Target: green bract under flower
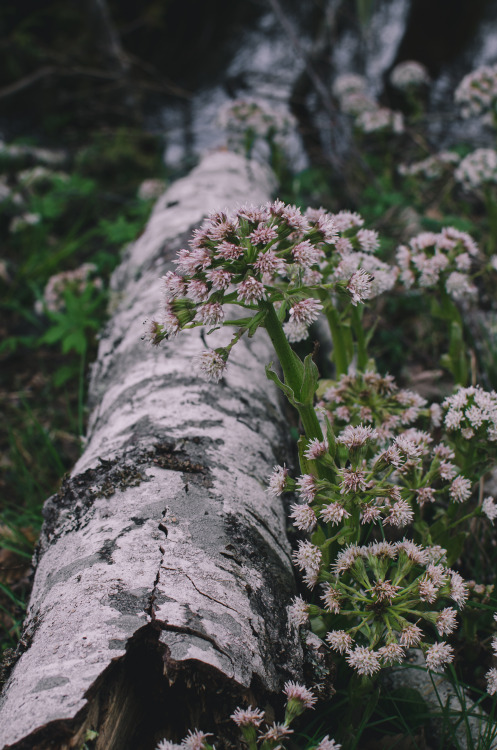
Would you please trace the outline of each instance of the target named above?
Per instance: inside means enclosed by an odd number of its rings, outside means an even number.
[[[331,567],[331,571],[322,574],[323,583],[321,597],[322,606],[310,605],[310,614],[321,617],[329,631],[325,640],[333,650],[346,654],[347,662],[361,675],[372,675],[382,667],[402,662],[406,656],[406,649],[415,646],[423,648],[429,669],[443,666],[443,662],[435,663],[434,654],[438,652],[440,644],[433,644],[433,637],[447,635],[455,631],[457,612],[452,605],[463,607],[468,596],[466,586],[460,575],[442,563],[444,551],[439,548],[424,548],[406,539],[399,542],[374,542],[364,546],[350,545],[338,554]]]

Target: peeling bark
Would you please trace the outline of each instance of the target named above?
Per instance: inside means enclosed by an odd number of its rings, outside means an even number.
[[[265,493],[265,480],[273,465],[286,459],[287,431],[276,391],[264,374],[263,364],[272,360],[271,346],[262,333],[235,346],[226,378],[218,386],[205,383],[192,374],[192,360],[205,347],[199,329],[185,333],[156,350],[141,340],[144,318],[160,308],[160,278],[190,231],[208,211],[243,202],[267,201],[272,183],[265,169],[236,155],[222,152],[208,155],[190,175],[171,186],[158,203],[144,234],[128,251],[113,279],[114,296],[121,301],[102,338],[90,388],[91,414],[86,450],[58,493],[45,503],[45,521],[37,553],[37,570],[23,638],[25,648],[6,685],[0,705],[0,746],[6,748],[76,748],[82,745],[88,728],[100,732],[94,748],[149,749],[164,735],[178,741],[191,728],[214,729],[229,738],[226,717],[245,698],[263,702],[280,691],[284,679],[302,679],[302,654],[298,638],[288,627],[285,609],[294,587],[284,511],[279,500]],[[211,335],[211,345],[229,338],[228,330]]]

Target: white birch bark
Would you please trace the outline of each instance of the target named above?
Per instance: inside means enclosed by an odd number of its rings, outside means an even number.
[[[267,171],[235,154],[220,152],[207,156],[190,175],[172,185],[159,201],[143,236],[130,248],[112,283],[120,304],[103,334],[90,388],[92,411],[86,450],[58,494],[47,501],[35,580],[24,633],[26,647],[6,685],[0,707],[0,748],[81,747],[87,728],[100,731],[95,748],[150,748],[166,734],[179,740],[189,726],[208,730],[246,697],[261,701],[280,690],[284,678],[301,679],[302,655],[297,636],[288,628],[285,609],[294,586],[282,504],[266,492],[266,479],[274,464],[286,460],[286,426],[275,387],[265,378],[264,365],[274,357],[264,332],[235,346],[226,377],[219,385],[207,384],[192,373],[193,358],[205,348],[198,328],[155,348],[141,340],[144,320],[160,308],[160,279],[192,227],[211,210],[245,202],[260,203],[268,199],[272,181]],[[231,332],[223,329],[209,338],[228,341]]]

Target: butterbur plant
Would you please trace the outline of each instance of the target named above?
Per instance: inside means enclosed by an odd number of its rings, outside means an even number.
[[[497,104],[497,65],[491,66],[481,66],[465,76],[461,81],[455,93],[455,100],[461,107],[461,114],[465,118],[490,114],[494,126],[497,112],[496,108]]]
[[[176,261],[177,271],[169,271],[163,278],[165,304],[162,319],[149,324],[149,337],[155,345],[187,328],[206,325],[214,329],[223,326],[236,327],[235,333],[226,345],[203,353],[199,361],[200,372],[209,380],[219,381],[224,374],[231,351],[243,334],[253,336],[259,327],[264,327],[270,336],[284,374],[284,384],[269,367],[267,373],[282,389],[299,412],[306,435],[311,438],[323,436],[313,405],[318,373],[310,355],[302,363],[289,344],[308,338],[310,326],[323,311],[329,322],[333,339],[337,372],[345,372],[353,355],[353,342],[344,336],[344,320],[351,318],[359,340],[357,345],[361,361],[367,358],[360,320],[356,309],[361,302],[391,287],[397,274],[373,256],[379,244],[376,232],[362,228],[363,220],[356,214],[346,211],[332,216],[323,209],[310,209],[304,214],[296,207],[277,201],[258,208],[244,207],[231,214],[221,212],[210,216],[196,232],[189,249],[181,250]],[[237,305],[245,317],[226,319],[226,305]]]
[[[432,404],[415,392],[398,386],[392,376],[379,374],[367,351],[369,333],[364,330],[362,314],[366,301],[393,288],[398,276],[404,286],[430,292],[452,325],[463,329],[459,306],[469,304],[476,294],[473,278],[482,258],[470,235],[450,227],[439,233],[425,232],[397,250],[398,268],[375,258],[379,243],[377,232],[364,228],[360,215],[346,211],[331,215],[323,209],[301,211],[278,200],[258,208],[247,207],[211,215],[195,233],[188,249],[180,250],[174,270],[163,276],[164,308],[161,319],[149,323],[149,337],[155,345],[188,329],[204,325],[209,331],[229,326],[235,329],[228,343],[200,355],[198,366],[203,377],[216,383],[224,376],[232,349],[243,335],[254,336],[259,328],[267,329],[283,373],[283,381],[269,365],[265,371],[299,413],[302,431],[298,446],[300,473],[277,465],[267,483],[270,494],[294,493],[290,516],[300,538],[292,558],[307,591],[289,606],[289,620],[297,627],[310,625],[328,648],[362,679],[370,680],[383,668],[403,663],[410,648],[422,649],[427,670],[438,672],[453,661],[456,650],[449,640],[459,629],[468,600],[482,587],[474,582],[467,583],[456,567],[473,523],[493,524],[497,516],[497,504],[484,490],[484,474],[497,458],[497,395],[477,387],[460,387],[440,404]],[[294,718],[314,700],[304,687],[287,682],[285,722],[262,728],[263,716],[259,709],[238,709],[233,716],[251,750],[283,747]],[[328,323],[332,339],[335,380],[321,381],[311,354],[300,360],[291,345],[309,338],[309,327],[322,315]],[[461,383],[465,378],[465,359],[451,366]],[[326,737],[318,750],[331,750],[338,745]],[[488,689],[497,684],[491,672]]]
[[[442,404],[440,418],[448,440],[457,455],[458,461],[468,476],[472,476],[476,480],[492,467],[495,463],[497,440],[497,392],[489,392],[478,386],[465,388],[459,388],[453,395],[446,398]]]
[[[247,158],[251,158],[258,142],[265,142],[269,150],[269,160],[272,167],[277,173],[282,165],[285,146],[284,137],[289,134],[295,125],[293,116],[289,113],[276,109],[263,100],[247,98],[234,100],[225,105],[219,114],[218,119],[219,125],[226,131],[229,149],[243,152]]]
[[[454,174],[455,178],[460,184],[465,192],[477,197],[484,203],[488,219],[490,232],[489,251],[493,252],[497,239],[497,150],[490,148],[479,148],[469,154],[461,161]]]
[[[397,253],[397,262],[400,269],[399,281],[408,289],[426,290],[430,292],[432,312],[433,315],[446,321],[449,333],[449,353],[443,357],[443,364],[449,369],[457,383],[466,386],[469,378],[468,347],[465,342],[465,333],[461,308],[465,309],[473,304],[478,294],[478,289],[474,282],[476,276],[484,266],[484,258],[477,245],[470,235],[453,227],[446,227],[440,233],[424,232],[416,236],[406,245],[399,246]]]
[[[413,60],[405,60],[395,66],[390,74],[390,81],[392,86],[400,91],[407,91],[416,90],[430,84],[430,76],[425,66],[417,61]]]
[[[397,64],[390,73],[390,83],[392,87],[402,94],[409,108],[410,112],[413,116],[418,116],[422,114],[424,109],[423,103],[424,95],[431,81],[428,70],[420,62],[413,60],[406,60]]]

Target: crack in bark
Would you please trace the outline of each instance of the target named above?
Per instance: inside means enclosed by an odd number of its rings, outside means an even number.
[[[218,603],[222,606],[233,611],[238,614],[238,610],[235,609],[200,590],[188,574],[175,568],[170,568],[165,566],[161,566],[165,570],[178,573],[183,575],[187,578],[198,593],[203,596],[214,602]]]
[[[162,562],[164,558],[165,552],[164,548],[159,544],[159,550],[161,553],[161,557],[159,563],[152,590],[150,594],[148,603],[145,609],[146,614],[150,617],[152,623],[157,622],[153,604],[154,605],[158,592],[158,587],[162,565]],[[162,518],[164,519],[168,511],[167,505],[162,514]],[[165,532],[167,538],[167,528]],[[162,523],[158,526],[160,527]]]
[[[150,594],[148,603],[145,608],[145,613],[149,616],[152,623],[156,623],[156,617],[154,609],[154,603],[157,597],[157,590],[160,577],[161,563],[159,566],[154,582],[152,590]],[[164,553],[163,548],[159,547],[159,548],[162,553],[161,561],[163,559]]]

